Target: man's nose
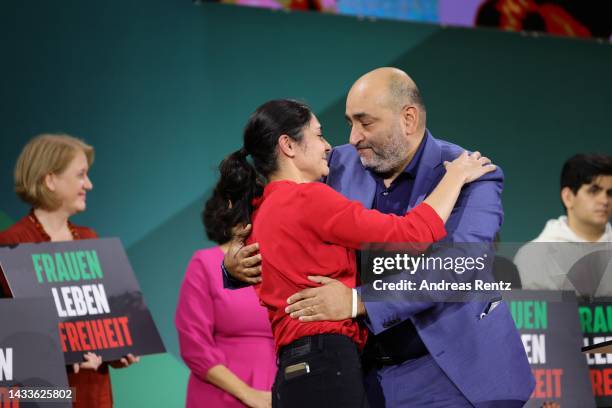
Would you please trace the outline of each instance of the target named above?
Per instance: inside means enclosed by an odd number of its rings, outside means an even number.
[[[355,126],[354,125],[351,129],[350,133],[349,142],[351,145],[355,146],[360,142],[363,140],[363,136]]]

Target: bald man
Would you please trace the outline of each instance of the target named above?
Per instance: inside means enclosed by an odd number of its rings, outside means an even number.
[[[506,304],[502,302],[493,308],[490,302],[445,303],[400,301],[364,302],[358,299],[357,310],[371,332],[365,353],[366,367],[365,380],[371,407],[520,407],[528,400],[535,384],[523,347]],[[444,174],[444,162],[453,160],[464,150],[458,146],[434,138],[426,128],[426,110],[417,86],[405,72],[395,68],[379,68],[364,75],[355,82],[347,96],[345,117],[351,127],[349,144],[334,148],[329,159],[330,171],[326,183],[350,199],[360,201],[365,207],[400,215],[417,205],[433,190]],[[449,242],[492,242],[503,221],[501,198],[503,174],[497,170],[464,187],[454,210],[446,225]],[[327,277],[310,277],[321,286],[304,290],[289,298],[287,312],[303,321],[340,320],[351,318],[354,292],[339,282]],[[225,272],[241,281],[253,283],[258,281],[260,255],[253,255],[256,245],[240,248],[236,246],[224,260]],[[228,282],[228,286],[236,286],[236,282]]]

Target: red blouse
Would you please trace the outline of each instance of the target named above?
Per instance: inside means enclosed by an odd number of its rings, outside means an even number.
[[[357,271],[355,253],[364,243],[377,242],[398,242],[429,243],[442,239],[446,234],[443,221],[429,205],[422,203],[404,216],[398,216],[364,208],[361,203],[349,200],[325,184],[317,182],[300,184],[290,181],[276,181],[267,185],[261,198],[254,200],[253,231],[248,242],[258,242],[262,259],[262,283],[257,287],[261,302],[268,310],[277,349],[301,337],[325,333],[343,334],[351,338],[361,347],[365,344],[367,329],[362,327],[353,319],[338,321],[304,322],[291,318],[285,311],[287,297],[305,288],[319,286],[306,278],[310,275],[321,275],[333,278],[352,288],[356,286]]]
[[[66,367],[69,369],[68,378],[69,385],[76,388],[76,399],[73,403],[73,407],[78,408],[96,407],[97,408],[111,408],[113,404],[112,395],[111,384],[108,364],[103,364],[97,371],[89,370],[82,370],[77,374],[71,372],[71,366]],[[46,242],[50,241],[50,237],[44,230],[32,212],[1,233],[0,234],[0,245],[8,245],[24,243],[31,243]],[[98,237],[94,230],[89,228],[75,225],[69,222],[69,226],[74,239],[94,239]]]

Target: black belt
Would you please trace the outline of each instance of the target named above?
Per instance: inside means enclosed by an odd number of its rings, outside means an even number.
[[[300,357],[314,351],[320,351],[328,347],[335,345],[347,344],[349,343],[357,347],[353,340],[344,335],[338,334],[321,334],[302,337],[294,341],[288,345],[282,347],[279,352],[279,360],[284,361]]]

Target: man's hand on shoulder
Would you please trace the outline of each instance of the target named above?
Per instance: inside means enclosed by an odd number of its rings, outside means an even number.
[[[223,259],[223,265],[232,278],[250,284],[256,284],[261,282],[261,255],[259,252],[259,244],[255,243],[244,246],[245,237],[248,236],[251,230],[251,223],[238,231],[234,231],[234,236],[230,242],[228,250]]]
[[[350,319],[352,311],[352,300],[353,290],[337,280],[331,278],[319,276],[309,276],[308,279],[314,282],[322,284],[318,287],[305,289],[291,296],[287,301],[289,305],[285,310],[292,318],[297,319],[303,322],[320,321],[326,320],[331,321]],[[357,299],[357,315],[365,315],[365,307],[361,301]]]

